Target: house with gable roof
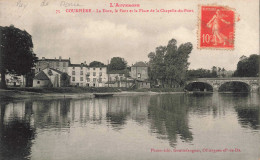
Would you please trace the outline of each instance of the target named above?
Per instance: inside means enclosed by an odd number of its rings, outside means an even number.
[[[40,71],[40,72],[36,74],[33,80],[33,87],[61,87],[61,76],[63,72],[60,71],[56,69],[50,68],[46,68]]]

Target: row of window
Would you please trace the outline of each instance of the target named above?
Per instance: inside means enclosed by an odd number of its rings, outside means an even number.
[[[99,78],[98,81],[100,83],[102,83],[102,78]],[[96,82],[98,80],[95,78],[93,78],[93,82]],[[87,82],[90,82],[90,78],[86,78]],[[72,81],[75,81],[75,77],[72,77]],[[83,81],[83,77],[80,77],[80,81]]]
[[[72,75],[75,75],[77,73],[74,71],[72,71]],[[90,72],[87,72],[86,76],[90,76]],[[139,74],[138,72],[138,78],[142,77],[141,76],[140,72]],[[80,75],[83,75],[83,71],[80,71]],[[96,72],[93,72],[93,76],[96,76]],[[99,76],[102,76],[102,72],[99,72]],[[119,74],[119,76],[123,76],[123,74]]]
[[[83,67],[83,66],[81,66],[80,68],[82,71]],[[102,71],[102,68],[99,68],[100,71]],[[93,68],[93,70],[96,70],[96,68]],[[87,69],[90,70],[89,66]],[[75,69],[75,67],[72,68]]]
[[[77,86],[83,86],[83,83],[76,83]],[[89,87],[91,85],[88,83],[86,83],[86,86]],[[92,84],[93,87],[97,86],[94,84],[96,83]]]
[[[116,77],[115,80],[118,81],[118,80],[122,81],[123,79],[123,77]],[[87,75],[86,78],[87,82],[90,82],[90,77],[89,79]],[[83,77],[80,77],[80,81],[84,81]],[[93,78],[93,82],[96,82],[97,78]],[[99,78],[99,82],[101,83],[102,82],[102,78]],[[113,78],[111,77],[108,78],[110,79],[108,80],[113,81]],[[75,81],[75,77],[72,77],[72,81]]]
[[[90,76],[90,72],[87,72],[86,76],[88,76],[86,77]],[[72,71],[72,75],[75,75],[75,71]],[[80,75],[83,75],[83,71],[80,71]],[[96,76],[96,72],[93,72],[93,76]],[[102,76],[102,72],[99,72],[99,76]]]
[[[43,62],[39,62],[39,65],[44,65],[48,64],[52,66],[54,66],[56,63],[57,68],[58,67],[60,66],[60,62]],[[68,66],[67,63],[68,62],[61,62],[63,64],[61,66],[65,67]]]
[[[65,61],[64,63],[63,61],[63,67],[66,67],[67,66]],[[60,63],[58,62],[56,62],[56,66],[59,66]]]

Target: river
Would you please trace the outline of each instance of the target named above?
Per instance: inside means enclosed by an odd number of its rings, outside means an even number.
[[[109,160],[139,160],[143,159],[156,160],[160,159],[165,160],[222,160],[226,159],[231,160],[258,160],[260,157],[260,119],[259,94],[254,93],[242,94],[222,94],[218,93],[199,95],[201,94],[183,94],[142,95],[125,95],[106,98],[84,99],[54,99],[1,101],[0,122],[0,159],[7,160],[11,159],[54,160],[100,160],[104,159]]]

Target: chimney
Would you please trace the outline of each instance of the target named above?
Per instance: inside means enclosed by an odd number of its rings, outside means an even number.
[[[42,60],[45,60],[45,57],[42,57]]]
[[[61,61],[62,57],[60,55],[59,57],[59,61]]]
[[[84,65],[86,65],[86,61],[84,61]]]

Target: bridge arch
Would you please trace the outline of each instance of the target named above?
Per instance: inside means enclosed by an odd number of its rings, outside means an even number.
[[[194,81],[192,82],[190,82],[186,84],[185,89],[185,90],[190,91],[211,91],[211,92],[213,91],[213,87],[212,84],[206,82]]]
[[[244,81],[224,81],[226,82],[222,82],[219,86],[218,91],[221,92],[249,92],[251,91],[251,87],[250,84]]]
[[[190,83],[200,82],[203,83],[208,84],[212,87],[214,92],[218,92],[219,90],[219,88],[224,87],[221,85],[226,85],[226,83],[232,83],[230,84],[236,83],[240,83],[240,85],[243,84],[244,88],[246,85],[246,92],[255,92],[259,91],[260,81],[259,77],[230,77],[226,78],[197,78],[190,81],[187,81],[185,89]]]

